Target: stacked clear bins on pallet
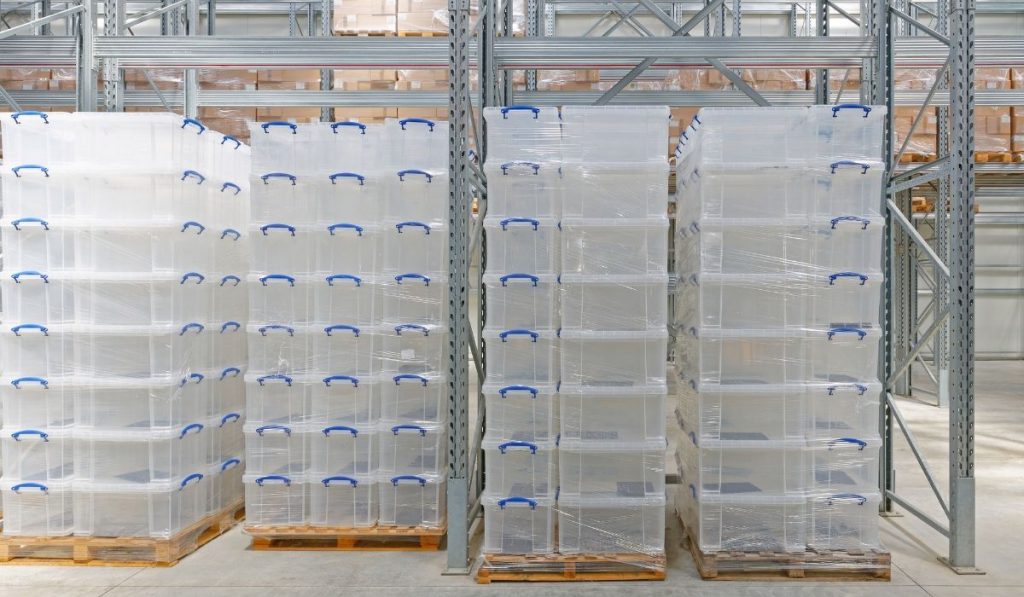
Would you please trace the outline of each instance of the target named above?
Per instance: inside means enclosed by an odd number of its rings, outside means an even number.
[[[665,418],[667,342],[668,166],[662,149],[668,137],[669,110],[665,107],[567,107],[563,109],[563,194],[561,276],[561,361],[558,525],[561,554],[599,553],[604,554],[640,553],[654,555],[664,552],[665,470]]]
[[[487,378],[483,388],[487,414],[484,441],[486,483],[483,501],[485,516],[484,553],[537,554],[553,553],[557,455],[557,384],[560,374],[558,360],[558,284],[560,236],[558,225],[561,209],[561,127],[557,108],[509,107],[484,109],[488,130],[488,153],[484,166],[488,182],[488,199],[484,223],[487,245],[487,268],[484,278],[487,303],[487,321],[483,334],[487,349]]]
[[[860,550],[879,547],[877,520],[878,416],[881,387],[878,381],[879,307],[882,284],[881,147],[884,108],[842,105],[805,108],[703,109],[680,144],[678,173],[676,359],[682,381],[678,416],[690,439],[678,452],[685,490],[680,493],[679,509],[703,551],[802,551],[809,548]]]
[[[348,528],[384,525],[439,526],[443,520],[443,491],[447,349],[447,124],[408,118],[376,127],[352,122],[304,126],[279,121],[253,125],[253,171],[251,317],[249,328],[250,370],[246,383],[250,417],[246,427],[246,450],[249,460],[246,478],[247,528],[305,525]]]
[[[75,535],[167,538],[241,498],[244,343],[242,329],[247,317],[245,286],[248,149],[235,139],[206,130],[201,123],[167,114],[52,114],[26,112],[1,116],[6,163],[2,170],[4,216],[0,226],[5,255],[1,288],[5,322],[0,337],[4,426],[0,436],[6,465],[1,483],[6,534],[28,536]]]

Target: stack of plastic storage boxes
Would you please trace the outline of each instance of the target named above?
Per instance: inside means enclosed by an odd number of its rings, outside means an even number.
[[[249,328],[250,370],[246,380],[249,419],[245,427],[248,464],[246,477],[247,529],[305,526],[352,528],[394,524],[438,526],[442,523],[446,427],[447,307],[447,124],[411,119],[372,126],[351,122],[305,126],[276,122],[253,125],[253,171],[251,317]]]
[[[201,123],[167,114],[48,114],[29,112],[0,117],[4,142],[2,242],[5,254],[2,287],[5,322],[0,338],[4,378],[0,387],[6,417],[1,435],[6,466],[2,482],[6,535],[70,535],[166,538],[241,497],[242,391],[239,375],[246,362],[244,335],[239,331],[246,318],[245,290],[239,274],[246,263],[246,243],[238,223],[246,221],[248,149],[232,138],[207,131]]]
[[[882,285],[881,148],[884,108],[845,105],[804,108],[703,109],[679,147],[677,246],[679,285],[676,319],[677,364],[682,381],[679,415],[689,439],[679,450],[684,486],[678,506],[703,551],[802,551],[808,548],[864,550],[879,547],[877,517],[879,380],[879,305]]]
[[[487,349],[487,378],[483,387],[487,414],[484,441],[486,482],[484,495],[485,553],[540,554],[554,552],[554,518],[557,483],[557,384],[560,373],[558,359],[558,284],[560,237],[558,221],[561,211],[561,125],[557,108],[516,107],[488,108],[483,112],[488,126],[488,153],[484,168],[488,181],[488,201],[484,227],[487,237],[487,261],[484,279],[487,303],[487,321],[483,334]]]
[[[669,111],[666,107],[567,107],[563,109],[563,191],[561,277],[561,360],[558,528],[560,553],[662,553],[664,548],[665,472],[665,416],[667,348],[668,168],[663,149],[668,136]]]

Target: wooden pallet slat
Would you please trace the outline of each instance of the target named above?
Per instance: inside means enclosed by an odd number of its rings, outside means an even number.
[[[92,566],[168,567],[177,564],[180,560],[234,527],[244,518],[244,503],[240,501],[230,507],[206,516],[170,538],[128,537],[89,537],[85,536],[39,537],[0,536],[0,565],[67,565]]]
[[[440,549],[446,533],[446,527],[394,526],[380,526],[361,528],[298,526],[282,526],[278,527],[251,527],[242,529],[252,537],[251,549],[259,551],[434,551]]]
[[[626,554],[548,555],[485,555],[476,575],[477,582],[484,585],[493,582],[523,582],[628,581],[637,580],[651,581],[664,580],[666,575],[666,561],[664,555],[651,555],[639,553]]]
[[[1009,152],[975,152],[975,163],[1012,163],[1014,160],[1014,155]]]

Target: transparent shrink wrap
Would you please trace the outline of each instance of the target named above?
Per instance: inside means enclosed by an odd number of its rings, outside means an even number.
[[[663,161],[639,164],[608,164],[596,163],[566,164],[561,168],[564,185],[562,214],[567,218],[598,219],[629,219],[660,218],[666,215],[668,203],[668,164]]]
[[[811,385],[807,387],[807,439],[817,442],[832,440],[839,437],[868,438],[876,436],[878,427],[878,416],[881,398],[881,384],[876,380],[858,382],[842,382]]]
[[[553,384],[559,382],[559,352],[561,342],[555,330],[533,330],[522,328],[501,330],[485,327],[481,335],[487,344],[489,359],[487,377],[488,382],[500,384]]]
[[[377,315],[384,322],[442,325],[447,325],[448,295],[449,282],[447,275],[430,275],[413,272],[408,272],[381,279],[380,290],[382,297],[382,307]]]
[[[656,441],[664,436],[666,427],[665,408],[667,389],[665,385],[637,386],[592,386],[563,384],[559,386],[560,432],[561,441],[638,442]]]
[[[665,328],[640,331],[601,331],[562,329],[559,335],[559,344],[562,383],[590,386],[626,386],[661,385],[667,382],[668,333]]]
[[[192,422],[178,429],[156,430],[103,430],[99,429],[83,430],[75,429],[74,437],[75,479],[99,484],[118,485],[143,485],[153,483],[170,482],[182,478],[195,471],[203,471],[207,467],[212,433],[211,426],[220,422],[207,419],[202,422]]]
[[[345,323],[356,327],[353,333],[360,333],[361,328],[371,326],[381,315],[382,289],[375,278],[366,275],[346,274],[255,274],[249,276],[247,282],[249,289],[249,319],[260,324],[288,324],[325,327],[338,323]]]
[[[405,169],[418,169],[428,171],[448,172],[448,152],[449,125],[447,121],[416,117],[398,119],[388,118],[385,122],[379,164],[385,169],[392,169],[396,172]]]
[[[491,170],[510,162],[510,166],[522,162],[537,164],[535,171],[538,177],[546,175],[549,168],[545,165],[559,163],[562,158],[562,122],[557,107],[512,106],[484,108],[483,114],[488,129],[488,152],[485,167]],[[494,215],[516,215],[501,209],[499,199],[498,211],[493,211]],[[534,215],[549,215],[538,210]],[[530,172],[517,167],[516,171]],[[514,171],[509,167],[508,175]]]
[[[30,376],[31,377],[0,377],[0,398],[2,402],[3,422],[8,428],[23,429],[69,427],[76,422],[74,408],[79,396],[90,389],[87,381],[70,378],[46,378]]]
[[[385,200],[382,212],[386,219],[422,222],[438,225],[448,221],[448,207],[449,190],[447,165],[426,169],[418,167],[401,169],[385,177]]]
[[[419,526],[437,528],[445,526],[446,520],[446,497],[444,477],[435,475],[413,474],[397,474],[382,471],[378,483],[380,501],[379,524],[386,526]]]
[[[666,441],[663,437],[640,441],[584,440],[562,439],[558,446],[559,500],[570,496],[578,499],[599,498],[626,500],[640,498],[665,497],[665,465]]]
[[[447,325],[402,323],[394,325],[389,325],[382,328],[377,356],[382,374],[442,374],[448,370],[447,362],[449,346],[449,342]]]
[[[210,410],[215,413],[243,413],[246,405],[246,392],[244,376],[246,368],[244,362],[236,366],[227,366],[215,374],[211,390],[210,405]]]
[[[378,519],[379,486],[378,479],[372,475],[308,475],[309,509],[308,508],[309,523],[314,526],[349,528],[366,528],[374,526]]]
[[[246,513],[245,528],[254,530],[267,527],[288,526],[298,526],[308,523],[310,519],[310,503],[307,478],[302,475],[263,475],[246,473],[243,478]]]
[[[907,138],[918,111],[918,107],[895,107],[894,112],[893,144],[897,152],[906,142],[907,146],[903,159],[915,159],[915,155],[926,158],[933,158],[938,154],[937,119],[937,108],[929,107],[907,142]],[[980,130],[984,131],[984,120]]]
[[[1011,108],[1004,106],[999,107],[981,106],[975,108],[975,129],[974,134],[975,152],[980,153],[1006,153],[1011,151],[1012,124],[1011,119]]]
[[[488,270],[493,273],[510,274],[557,274],[561,236],[560,225],[556,219],[527,216],[516,216],[500,218],[487,216],[484,221],[484,227],[486,234]]]
[[[379,470],[383,473],[404,474],[421,476],[437,476],[442,474],[447,464],[447,426],[443,424],[418,424],[381,420],[378,427],[379,455]]]
[[[809,423],[807,387],[798,385],[791,386],[762,384],[736,385],[700,384],[698,393],[688,394],[678,413],[685,429],[693,433],[697,444],[702,446],[706,442],[740,442],[756,447],[759,442],[803,441]]]
[[[698,438],[693,431],[686,433],[691,442],[684,442],[682,456],[685,469],[694,473],[689,477],[702,495],[714,495],[723,500],[780,496],[796,496],[802,498],[808,492],[810,481],[810,469],[805,441],[801,439],[787,440],[715,440]]]
[[[425,374],[384,374],[379,381],[379,390],[380,417],[386,420],[409,422],[419,424],[439,424],[447,419],[447,400],[448,384],[446,376],[437,373]]]
[[[434,222],[421,222],[417,220],[388,220],[383,222],[381,237],[382,248],[378,248],[381,261],[378,270],[389,276],[414,273],[430,276],[446,275],[449,268],[448,245],[448,229],[446,224]]]
[[[632,498],[590,497],[560,495],[556,506],[558,513],[558,548],[560,553],[569,555],[582,554],[641,554],[649,556],[662,555],[665,550],[665,521],[666,499],[663,493],[654,496]]]
[[[264,377],[264,383],[269,382],[291,384],[291,375],[326,373],[332,375],[340,374],[364,377],[377,373],[383,365],[382,360],[387,358],[388,340],[393,334],[393,330],[346,324],[300,326],[281,324],[258,324],[250,323],[247,329],[249,365],[251,371]]]
[[[860,493],[873,491],[877,484],[879,465],[879,450],[881,443],[876,432],[869,436],[857,437],[844,436],[815,440],[808,444],[808,457],[812,472],[810,492],[817,495],[822,494],[831,495],[847,493]]]
[[[558,492],[557,468],[558,464],[558,447],[554,441],[501,440],[485,435],[481,446],[486,458],[486,491],[495,495],[535,498],[539,497],[554,498]]]
[[[668,217],[653,219],[563,219],[560,224],[562,241],[561,262],[561,274],[606,275],[630,275],[667,274],[668,238]]]
[[[8,536],[43,537],[71,535],[74,530],[72,481],[56,481],[38,482],[0,479],[0,495],[3,503],[4,521],[3,535]]]
[[[229,457],[218,463],[211,465],[208,475],[211,481],[207,511],[211,513],[218,513],[234,507],[244,501],[244,486],[242,481],[245,469],[243,458],[239,457]]]
[[[487,208],[487,216],[501,219],[526,215],[539,218],[557,218],[561,215],[564,190],[563,175],[556,163],[540,161],[541,156],[535,156],[525,150],[520,152],[510,148],[510,152],[526,154],[526,159],[509,160],[502,162],[489,158],[483,169],[488,181]]]
[[[4,465],[4,479],[46,483],[74,478],[74,450],[72,430],[68,428],[16,429],[5,427],[0,432],[0,446],[2,446],[2,461]]]
[[[702,552],[709,553],[728,551],[753,552],[804,552],[807,547],[807,529],[809,520],[805,498],[801,496],[722,495],[697,491],[692,483],[683,490],[691,501],[697,525],[698,544]]]
[[[878,509],[882,498],[876,491],[865,491],[861,493],[841,493],[813,497],[809,501],[808,547],[812,549],[825,549],[851,551],[876,550],[881,548]]]
[[[269,122],[250,123],[252,151],[252,172],[254,176],[283,171],[297,175],[319,179],[338,173],[354,173],[366,175],[376,167],[382,150],[384,131],[382,125],[366,124],[350,121],[300,125],[282,120],[273,120]]]
[[[126,429],[139,430],[183,430],[189,423],[205,420],[211,413],[212,391],[217,382],[212,374],[192,377],[185,383],[177,377],[133,378],[92,378],[88,377],[56,378],[49,380],[48,392],[59,396],[63,394],[73,402],[75,429],[83,431],[93,430],[114,431]]]
[[[207,463],[211,466],[218,466],[233,458],[244,456],[244,434],[243,430],[245,421],[244,412],[230,412],[221,415],[217,415],[211,418],[209,429],[211,433]]]
[[[668,276],[663,274],[591,276],[574,274],[563,274],[560,278],[561,325],[564,330],[642,331],[664,329],[668,324]],[[488,296],[488,318],[492,312],[492,302]]]
[[[523,441],[537,443],[556,439],[559,433],[558,418],[559,399],[558,386],[551,384],[510,384],[506,385],[490,382],[484,384],[483,389],[488,416],[486,422],[486,436],[496,441]]]
[[[247,473],[268,476],[283,476],[289,478],[304,475],[310,465],[310,437],[314,427],[305,424],[259,423],[249,421],[243,429],[245,440],[245,457]]]
[[[202,519],[207,513],[212,482],[205,468],[165,482],[129,484],[96,482],[76,479],[73,485],[75,535],[101,537],[146,537],[164,539],[170,538]]]
[[[524,328],[531,329],[559,329],[559,298],[561,286],[556,274],[536,274],[521,272],[514,273],[484,273],[483,280],[487,301],[487,320],[490,325],[502,329]]]
[[[379,226],[371,224],[359,224],[346,221],[305,225],[294,225],[280,221],[251,225],[249,232],[252,270],[264,276],[276,276],[268,279],[292,283],[294,276],[317,274],[325,281],[332,285],[336,279],[347,279],[357,284],[363,276],[372,275],[378,265],[378,242],[383,232]]]
[[[563,162],[571,164],[665,163],[670,113],[668,107],[608,106],[567,106],[562,110]],[[608,139],[614,139],[615,143],[609,143]]]
[[[551,554],[556,550],[554,532],[556,513],[554,497],[529,497],[517,495],[502,496],[486,491],[481,498],[484,512],[484,540],[482,551],[486,554]]]

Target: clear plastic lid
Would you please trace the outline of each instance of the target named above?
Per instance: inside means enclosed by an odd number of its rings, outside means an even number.
[[[668,389],[666,385],[659,384],[623,386],[611,386],[568,384],[561,384],[558,389],[560,395],[569,396],[573,395],[582,396],[652,396],[668,395]]]
[[[205,481],[209,479],[209,472],[206,468],[187,474],[174,481],[163,481],[144,483],[108,483],[83,480],[72,480],[72,487],[74,492],[91,493],[138,494],[149,494],[179,492],[194,483]]]
[[[650,451],[666,451],[668,443],[665,437],[638,441],[598,440],[584,440],[573,438],[561,438],[558,443],[558,448],[563,451],[584,452],[611,452],[618,453]]]
[[[557,501],[557,506],[568,507],[593,508],[625,508],[648,507],[664,507],[667,500],[665,495],[651,495],[632,497],[591,496],[579,495],[559,494]]]
[[[543,383],[530,383],[522,384],[485,382],[482,387],[482,390],[485,395],[507,395],[513,393],[528,393],[536,395],[541,395],[552,396],[560,392],[557,384]]]
[[[481,443],[482,449],[489,451],[497,450],[503,453],[513,450],[528,450],[532,453],[543,452],[553,453],[559,446],[557,442],[551,438],[544,440],[532,441],[508,440],[492,438],[485,435]]]
[[[564,329],[559,332],[559,337],[563,339],[581,340],[614,341],[629,341],[633,340],[640,341],[668,339],[668,332],[667,328],[658,329],[639,331],[608,331],[578,330]]]
[[[539,508],[552,508],[555,504],[555,499],[553,496],[535,497],[511,496],[506,496],[489,493],[486,490],[481,496],[481,501],[484,507],[496,508],[503,509],[507,507],[529,507],[534,509]]]

